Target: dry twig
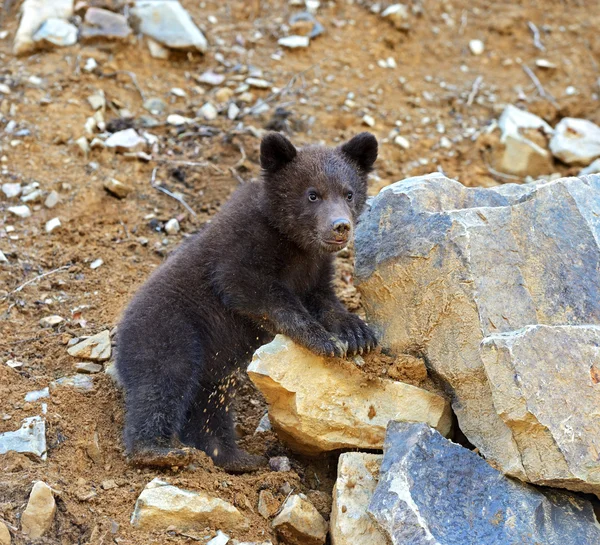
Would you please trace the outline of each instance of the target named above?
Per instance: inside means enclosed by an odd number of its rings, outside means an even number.
[[[187,204],[183,198],[173,193],[164,187],[160,185],[156,184],[156,173],[159,167],[155,167],[152,172],[151,182],[151,186],[161,192],[167,195],[175,200],[184,206],[188,212],[190,212],[195,218],[197,215],[193,209]]]
[[[4,296],[3,299],[7,299],[12,294],[20,292],[23,288],[32,283],[40,279],[70,268],[72,267],[72,263],[67,265],[64,265],[58,268],[42,274],[35,277],[27,281],[16,288]]]
[[[484,76],[478,76],[473,83],[471,91],[468,97],[467,104],[469,106],[471,106],[478,93],[484,78],[482,77]]]
[[[539,31],[537,27],[533,22],[529,21],[528,26],[531,31],[533,35],[533,39],[535,47],[542,51],[545,51],[545,48],[541,41]]]
[[[533,82],[537,90],[541,97],[546,99],[551,102],[558,110],[559,106],[558,104],[552,95],[551,95],[546,91],[537,77],[534,73],[527,65],[523,64],[522,67],[525,72]]]

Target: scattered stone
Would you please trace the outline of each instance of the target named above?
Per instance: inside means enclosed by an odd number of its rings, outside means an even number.
[[[271,422],[270,422],[268,413],[265,413],[264,415],[259,422],[254,434],[270,431],[272,430]]]
[[[96,464],[101,464],[103,459],[102,454],[99,443],[99,437],[97,432],[94,432],[93,436],[90,441],[87,442],[85,447],[86,453],[91,460]],[[96,365],[95,363],[90,365]],[[104,489],[104,482],[103,487]]]
[[[289,458],[285,456],[278,456],[276,457],[271,457],[269,460],[269,466],[272,471],[279,472],[284,472],[291,471],[291,464]]]
[[[61,223],[59,218],[57,217],[56,217],[46,222],[45,227],[46,232],[49,233],[58,228],[61,227]]]
[[[540,68],[547,69],[556,69],[557,65],[545,59],[537,59],[535,62],[536,66]]]
[[[12,451],[33,456],[42,460],[46,460],[47,452],[45,430],[45,422],[41,417],[36,416],[24,419],[21,428],[12,432],[5,432],[0,434],[0,455]]]
[[[85,12],[84,23],[81,28],[80,38],[84,42],[94,41],[98,38],[112,40],[124,40],[132,34],[132,29],[129,27],[126,16],[107,10],[94,7],[91,7]]]
[[[104,95],[99,93],[91,95],[87,98],[88,102],[94,111],[104,109],[106,106],[106,100]]]
[[[548,149],[548,137],[554,133],[553,129],[541,118],[529,112],[521,110],[512,105],[508,105],[503,112],[498,123],[501,130],[501,143],[505,146],[496,152],[495,168],[502,172],[524,177],[528,175],[535,177],[553,171],[552,157]]]
[[[105,490],[109,490],[113,489],[118,488],[118,486],[114,479],[109,479],[104,481],[101,484],[102,489]]]
[[[410,142],[404,137],[400,135],[399,135],[394,138],[394,143],[404,149],[409,149],[410,147]]]
[[[174,126],[181,126],[186,124],[193,123],[194,120],[177,114],[172,114],[167,117],[167,123]]]
[[[309,46],[310,40],[308,36],[294,35],[283,37],[278,40],[278,44],[285,47],[293,49],[298,48],[305,48]]]
[[[26,205],[18,205],[16,206],[8,207],[8,211],[20,218],[27,218],[31,216],[31,212],[30,208]]]
[[[122,386],[120,378],[118,374],[118,371],[114,362],[110,362],[109,364],[105,365],[104,371],[107,375],[111,377],[111,378],[118,387]]]
[[[312,504],[297,494],[289,497],[285,503],[282,510],[272,522],[272,526],[280,538],[288,545],[322,545],[325,543],[328,527],[327,523]]]
[[[90,265],[90,269],[94,270],[99,268],[99,267],[103,265],[104,262],[102,258],[97,258],[96,260],[92,261],[92,263]]]
[[[203,492],[194,492],[177,488],[155,477],[144,489],[137,499],[131,521],[133,526],[143,529],[151,529],[164,530],[170,526],[174,526],[178,531],[204,531],[206,527],[219,527],[231,529],[244,529],[248,527],[248,523],[244,516],[231,504],[221,499],[210,496]]]
[[[10,532],[8,528],[4,522],[0,521],[0,545],[11,545],[11,536]]]
[[[199,113],[205,119],[209,121],[215,120],[218,115],[218,111],[214,105],[209,102],[207,102],[200,108]]]
[[[24,398],[25,402],[35,402],[41,399],[45,398],[50,397],[49,388],[47,387],[40,390],[28,392]]]
[[[22,197],[21,196],[21,201],[27,203],[40,201],[42,197],[42,193],[41,190],[37,189],[25,195],[24,193]]]
[[[63,387],[72,388],[84,393],[92,391],[94,388],[94,383],[92,378],[86,375],[81,374],[77,374],[72,376],[60,378],[50,383],[50,389],[51,391],[57,388]]]
[[[164,228],[166,233],[169,235],[176,235],[180,230],[180,226],[179,222],[176,218],[172,218],[166,223]]]
[[[476,56],[477,56],[481,55],[484,51],[485,47],[483,42],[478,39],[474,39],[469,41],[469,48],[472,54]]]
[[[94,71],[98,68],[98,64],[96,60],[93,58],[88,58],[85,63],[83,69],[85,72],[90,73]]]
[[[580,176],[592,174],[596,174],[600,173],[600,159],[597,159],[594,161],[588,166],[579,171],[579,176]]]
[[[374,127],[375,125],[375,120],[371,115],[365,114],[362,119],[363,124],[370,127]]]
[[[78,32],[77,27],[65,20],[56,18],[51,18],[46,20],[36,32],[33,37],[33,41],[55,46],[64,47],[71,46],[77,43],[77,36]]]
[[[0,263],[9,263],[9,262],[7,258],[4,253],[0,250]]]
[[[73,15],[73,0],[25,0],[21,7],[21,15],[18,29],[14,38],[13,51],[14,55],[21,55],[29,53],[35,50],[37,46],[33,39],[33,35],[37,32],[45,21],[52,18],[56,18],[66,20]]]
[[[110,359],[111,353],[111,343],[108,329],[97,334],[87,338],[68,348],[68,353],[74,357],[101,362]]]
[[[169,59],[170,55],[170,50],[154,40],[150,38],[147,38],[147,42],[149,51],[151,56],[158,59],[165,60]]]
[[[227,87],[223,87],[219,89],[218,89],[214,96],[217,101],[222,104],[227,102],[231,99],[234,94],[233,90]]]
[[[120,199],[124,198],[131,192],[131,188],[127,185],[113,178],[105,181],[103,185],[104,189],[111,194],[116,197]]]
[[[470,189],[438,173],[399,182],[383,189],[370,203],[357,228],[355,280],[369,319],[384,347],[399,355],[417,346],[427,355],[427,367],[453,396],[452,402],[461,431],[488,461],[503,472],[526,481],[600,493],[600,461],[591,462],[592,453],[600,449],[597,416],[593,406],[600,406],[600,393],[594,383],[593,328],[600,325],[600,301],[597,264],[600,260],[599,227],[595,218],[600,217],[600,177],[566,178],[544,183]],[[515,348],[501,347],[508,353],[491,356],[489,342],[498,343],[497,335],[506,335]],[[488,363],[497,357],[504,382],[496,383],[496,375]],[[526,333],[528,327],[543,323],[556,329]],[[519,368],[531,364],[531,372],[504,372],[505,367]],[[569,350],[554,346],[562,338]],[[511,392],[509,408],[506,393]]]
[[[314,15],[308,12],[300,12],[292,15],[289,21],[291,30],[297,35],[306,36],[311,39],[315,38],[325,32],[325,27],[315,19]]]
[[[7,198],[13,198],[18,197],[21,193],[22,189],[20,183],[3,183],[2,186],[2,190]]]
[[[0,93],[6,95],[11,93],[11,90],[9,86],[5,84],[0,84]],[[12,131],[5,131],[9,133]]]
[[[156,97],[153,97],[146,100],[143,104],[144,109],[145,109],[154,115],[159,115],[165,112],[167,108],[167,104],[161,99]]]
[[[216,73],[210,70],[200,75],[195,77],[195,78],[198,83],[211,85],[212,86],[218,86],[222,84],[225,80],[225,76],[222,74]]]
[[[53,190],[47,195],[47,196],[44,202],[44,206],[49,209],[53,208],[59,203],[60,199],[59,193]]]
[[[269,407],[269,418],[274,428],[287,443],[298,452],[310,454],[345,448],[381,449],[388,421],[394,419],[398,420],[425,421],[438,428],[445,434],[449,433],[451,425],[451,412],[448,403],[438,395],[411,385],[386,379],[374,379],[366,382],[364,373],[352,363],[343,360],[323,358],[296,344],[286,337],[278,334],[273,341],[257,350],[248,369],[248,375],[265,397]]]
[[[208,44],[205,37],[192,20],[189,14],[177,1],[165,0],[138,0],[130,13],[139,20],[139,31],[159,43],[173,49],[190,50],[195,49],[203,53],[207,50]]]
[[[236,104],[232,102],[229,106],[228,108],[227,115],[228,119],[233,120],[235,120],[239,114],[240,113],[240,109]]]
[[[218,530],[216,536],[207,543],[207,545],[227,545],[230,539],[228,535],[219,530]]]
[[[557,125],[550,143],[550,148],[554,156],[565,163],[570,164],[588,165],[595,159],[600,156],[600,127],[588,120],[575,118],[563,118]]]
[[[17,360],[11,359],[10,359],[6,361],[6,365],[14,369],[18,369],[23,367],[23,362]]]
[[[137,133],[135,129],[132,128],[120,131],[113,134],[104,142],[107,147],[115,149],[115,151],[120,152],[143,151],[147,146],[147,141]]]
[[[52,490],[48,485],[41,481],[37,481],[32,488],[26,508],[21,517],[22,532],[30,539],[36,539],[42,537],[52,526],[56,512],[56,504]]]
[[[385,536],[370,517],[367,511],[368,507],[378,483],[380,466],[383,457],[380,455],[355,452],[340,454],[338,465],[337,478],[333,492],[333,503],[330,522],[330,532],[332,543],[339,545],[388,545]]]
[[[269,89],[272,85],[267,81],[263,79],[254,77],[249,77],[245,79],[245,83],[251,87],[263,89]]]
[[[259,492],[259,496],[257,509],[260,515],[267,520],[276,514],[280,506],[280,503],[273,495],[269,490],[264,489]]]
[[[75,365],[76,371],[83,374],[95,374],[100,372],[103,370],[103,366],[101,364],[89,362],[80,362]]]
[[[574,495],[549,489],[539,489],[505,477],[477,454],[446,439],[425,424],[391,422],[386,436],[384,457],[381,465],[379,482],[369,506],[368,511],[393,545],[436,543],[440,545],[468,545],[517,543],[527,545],[558,543],[568,545],[600,542],[600,532],[591,503]]]
[[[75,142],[75,143],[79,149],[86,157],[90,150],[90,146],[86,137],[79,137]]]
[[[53,327],[63,322],[65,320],[60,316],[56,315],[52,315],[47,317],[42,318],[39,322],[41,327],[48,328]]]

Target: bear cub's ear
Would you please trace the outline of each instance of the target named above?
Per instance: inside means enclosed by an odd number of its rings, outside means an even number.
[[[293,144],[284,136],[275,132],[271,132],[264,136],[261,142],[260,151],[260,162],[261,166],[265,171],[274,172],[278,170],[293,160],[297,156],[297,151]]]
[[[339,148],[343,155],[344,155],[358,165],[361,170],[365,173],[369,173],[373,169],[373,165],[378,155],[378,144],[374,135],[368,132],[362,132],[354,137]]]

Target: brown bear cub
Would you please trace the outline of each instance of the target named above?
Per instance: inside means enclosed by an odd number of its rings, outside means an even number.
[[[335,149],[316,146],[297,149],[282,134],[268,133],[260,142],[261,181],[240,187],[213,220],[169,257],[140,289],[125,312],[118,328],[116,366],[125,391],[126,415],[124,438],[126,449],[133,462],[148,465],[179,465],[190,452],[178,446],[190,446],[205,451],[218,465],[231,472],[251,471],[264,463],[262,457],[251,455],[236,446],[231,405],[234,372],[248,364],[254,351],[280,332],[317,354],[341,357],[370,351],[377,343],[374,333],[357,317],[345,310],[332,289],[333,255],[350,241],[355,222],[366,201],[367,177],[377,157],[378,143],[373,135],[363,132]]]

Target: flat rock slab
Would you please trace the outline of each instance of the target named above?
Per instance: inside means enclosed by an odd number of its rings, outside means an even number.
[[[29,455],[42,460],[46,460],[47,452],[45,429],[45,421],[39,416],[24,419],[23,423],[20,429],[10,432],[5,432],[0,435],[0,455],[12,451]]]
[[[111,352],[111,344],[109,331],[105,330],[95,335],[89,337],[68,348],[67,352],[74,357],[100,362],[110,360]]]
[[[573,545],[600,543],[600,526],[596,521],[591,503],[569,493],[537,488],[506,477],[492,467],[480,456],[446,439],[436,431],[423,424],[392,422],[388,429],[379,482],[369,506],[369,512],[388,537],[392,545],[548,545],[552,544]]]
[[[248,369],[249,377],[265,397],[269,407],[269,418],[274,428],[291,447],[300,453],[311,454],[344,448],[382,449],[387,423],[392,420],[422,421],[438,428],[443,434],[448,434],[451,427],[451,413],[448,402],[439,395],[408,384],[387,379],[368,379],[354,364],[332,358],[323,358],[294,343],[285,336],[278,335],[272,342],[258,349]]]
[[[120,14],[104,9],[92,7],[86,11],[83,25],[81,28],[81,36],[82,41],[91,41],[97,38],[115,40],[124,40],[132,34],[132,30],[129,26],[126,17]]]
[[[206,39],[202,33],[194,23],[189,14],[177,0],[138,0],[130,13],[139,21],[139,31],[159,43],[173,49],[206,51],[208,47]]]
[[[245,517],[231,504],[218,498],[210,496],[204,493],[185,490],[176,487],[156,478],[147,485],[137,499],[131,521],[131,525],[144,529],[166,530],[170,526],[174,526],[181,531],[186,531],[190,530],[203,531],[208,527],[218,528],[227,531],[234,529],[243,529],[248,527],[248,523]]]
[[[452,404],[461,429],[489,462],[502,471],[525,481],[547,483],[550,473],[558,477],[550,482],[567,486],[584,478],[595,491],[600,464],[591,430],[597,430],[596,412],[585,409],[598,398],[590,379],[580,374],[575,382],[564,368],[565,350],[552,353],[529,344],[527,361],[536,368],[535,373],[521,373],[519,384],[507,373],[493,380],[484,363],[482,342],[488,337],[517,331],[532,325],[569,326],[600,325],[600,175],[521,185],[507,184],[494,189],[468,188],[438,173],[402,181],[384,188],[370,203],[356,230],[356,282],[372,328],[376,329],[382,344],[400,355],[419,345],[429,368],[453,394]],[[539,432],[539,423],[517,430],[506,413],[507,395],[511,394],[510,404],[522,405],[525,397],[544,379],[544,410],[555,415],[565,415],[565,396],[574,402],[569,408],[578,414],[574,439],[590,456],[571,456],[567,463],[558,427],[548,432],[556,444],[546,441],[538,463],[524,453],[526,434]],[[577,354],[588,354],[585,342],[567,360],[578,369]]]

